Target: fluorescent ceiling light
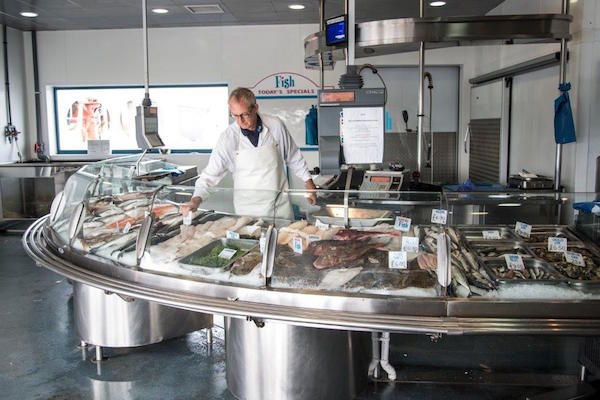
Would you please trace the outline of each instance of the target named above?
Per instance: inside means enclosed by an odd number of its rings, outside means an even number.
[[[157,14],[166,14],[170,11],[164,8],[155,8],[151,11]]]
[[[38,16],[38,14],[34,12],[24,11],[19,13],[21,14],[20,15],[24,17],[33,18]]]
[[[435,7],[440,7],[446,5],[446,2],[444,1],[433,1],[429,3],[430,6]]]
[[[289,5],[288,7],[293,10],[300,10],[305,9],[305,6],[301,4],[291,4],[293,5]]]

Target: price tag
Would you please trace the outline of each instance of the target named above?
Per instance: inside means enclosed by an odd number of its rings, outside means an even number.
[[[303,246],[302,239],[299,237],[294,237],[293,240],[293,250],[295,253],[302,254],[303,252]]]
[[[489,231],[486,230],[482,231],[483,238],[486,240],[500,240],[501,238],[500,231],[496,230],[491,230]]]
[[[419,251],[419,238],[417,237],[408,237],[404,236],[403,238],[402,236],[402,251],[407,252],[415,252],[415,253]]]
[[[123,229],[123,233],[126,234],[130,231],[131,227],[131,224],[132,223],[128,222],[127,223]]]
[[[183,225],[191,225],[192,219],[192,214],[193,213],[189,212],[183,217]]]
[[[322,222],[318,219],[316,219],[315,224],[316,227],[321,230],[328,230],[329,228],[329,224],[326,224]]]
[[[314,242],[316,241],[320,241],[321,239],[321,237],[317,235],[309,235],[308,238],[308,243]]]
[[[586,265],[582,255],[579,253],[570,251],[566,251],[564,252],[565,258],[567,263],[573,264],[578,266],[583,267]]]
[[[264,236],[259,239],[259,244],[260,252],[263,253],[264,253],[266,244],[266,236],[265,238]]]
[[[548,240],[548,250],[551,252],[562,252],[567,251],[567,238],[561,237],[549,237]]]
[[[410,228],[411,224],[411,219],[405,217],[397,216],[395,220],[394,228],[399,231],[408,232]]]
[[[435,224],[438,224],[445,225],[447,221],[447,214],[448,214],[447,210],[439,209],[433,209],[432,211],[431,218],[431,222]]]
[[[407,255],[406,251],[390,251],[389,254],[389,268],[392,269],[407,269]]]
[[[515,230],[518,235],[522,237],[529,238],[531,235],[531,225],[521,222],[516,222]]]
[[[260,226],[254,225],[250,225],[245,227],[249,235],[251,235],[255,233],[256,231],[260,229]]]
[[[150,214],[148,210],[145,210],[144,213],[144,218],[147,218]]]
[[[226,238],[229,239],[233,239],[235,240],[240,239],[240,235],[239,233],[234,231],[229,231],[229,229],[226,233]]]
[[[218,257],[221,258],[229,260],[230,259],[235,255],[237,251],[233,249],[229,248],[225,248],[219,253]]]
[[[504,255],[506,262],[506,263],[509,269],[513,270],[517,270],[521,271],[525,269],[523,261],[521,255],[515,254],[506,254]]]

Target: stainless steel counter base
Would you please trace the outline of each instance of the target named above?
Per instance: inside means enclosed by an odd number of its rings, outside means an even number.
[[[73,282],[73,294],[74,318],[77,335],[84,342],[98,346],[109,347],[130,347],[146,345],[159,342],[166,339],[176,337],[203,328],[212,327],[213,321],[212,315],[189,311],[166,306],[153,302],[113,294],[108,294],[104,291],[78,282]]]
[[[295,326],[277,322],[265,321],[263,327],[259,327],[254,322],[238,318],[225,318],[227,383],[229,389],[238,399],[251,400],[288,399],[293,400],[308,399],[312,400],[325,399],[352,399],[366,386],[370,351],[370,334],[362,332],[354,332]]]

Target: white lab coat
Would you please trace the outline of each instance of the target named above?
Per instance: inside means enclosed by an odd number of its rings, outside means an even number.
[[[220,135],[219,139],[212,152],[208,165],[201,173],[195,184],[194,196],[198,196],[205,200],[209,195],[210,188],[216,186],[225,176],[229,172],[235,174],[235,163],[237,150],[244,150],[254,148],[251,142],[242,133],[239,125],[235,121]],[[259,136],[258,147],[273,143],[277,144],[281,156],[290,170],[294,174],[304,182],[311,178],[306,162],[297,146],[281,120],[277,117],[259,114],[264,126],[268,128],[270,135],[263,135],[264,130]]]

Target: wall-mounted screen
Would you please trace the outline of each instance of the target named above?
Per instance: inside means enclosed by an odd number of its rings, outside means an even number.
[[[331,18],[326,21],[326,45],[329,46],[345,43],[347,42],[347,19],[346,15],[342,15],[337,17]]]
[[[56,142],[56,153],[75,153],[85,154],[87,150],[87,140],[99,139],[110,140],[110,146],[113,151],[122,152],[137,150],[135,123],[136,107],[141,104],[144,94],[143,86],[90,86],[86,87],[54,87],[54,107]],[[226,84],[213,84],[209,85],[190,85],[150,86],[150,94],[152,105],[158,107],[158,131],[165,144],[165,148],[175,150],[211,150],[216,143],[221,132],[225,130],[229,123],[228,108],[228,88]]]

